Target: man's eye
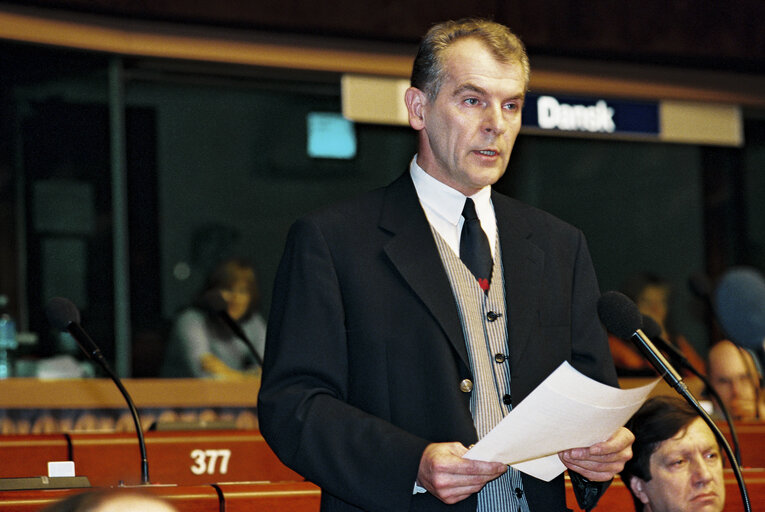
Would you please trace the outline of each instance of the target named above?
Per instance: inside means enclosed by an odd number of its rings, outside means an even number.
[[[505,104],[505,109],[513,111],[519,109],[519,105],[517,103],[513,102]]]
[[[465,101],[466,104],[471,105],[477,105],[479,102],[480,101],[476,98],[467,98]]]

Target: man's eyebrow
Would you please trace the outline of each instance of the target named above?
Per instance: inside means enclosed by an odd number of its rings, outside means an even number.
[[[456,96],[466,92],[484,93],[485,91],[484,89],[469,82],[459,85],[461,86],[457,87],[453,93],[454,96]]]

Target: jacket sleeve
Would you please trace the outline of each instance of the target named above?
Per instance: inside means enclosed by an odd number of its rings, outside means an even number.
[[[578,249],[574,275],[572,324],[574,349],[572,354],[573,364],[590,377],[612,386],[618,386],[618,381],[606,334],[597,314],[597,302],[600,296],[599,288],[589,252],[584,235],[580,232]],[[601,482],[591,481],[572,471],[568,471],[578,506],[587,511],[594,509],[600,498],[610,485],[611,481]]]
[[[278,457],[287,465],[331,494],[367,510],[408,510],[421,455],[429,442],[349,403],[350,372],[348,366],[348,335],[344,313],[343,286],[333,259],[333,249],[316,223],[305,219],[295,224],[288,235],[285,251],[277,273],[267,333],[262,381],[259,397],[258,410],[261,432]]]

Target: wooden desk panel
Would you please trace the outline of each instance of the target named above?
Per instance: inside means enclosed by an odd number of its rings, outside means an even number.
[[[153,484],[198,485],[234,481],[242,482],[265,481],[303,481],[302,477],[282,464],[266,443],[258,431],[231,430],[227,431],[177,431],[147,432],[145,436],[150,480]],[[72,453],[77,475],[87,476],[93,486],[112,486],[123,482],[128,485],[140,484],[140,453],[135,435],[124,433],[111,434],[71,434]]]
[[[205,485],[195,486],[158,486],[152,485],[141,487],[167,501],[175,507],[178,512],[221,512],[220,497],[214,487]]]
[[[34,435],[6,435],[0,436],[0,450],[3,462],[0,466],[0,478],[9,478],[43,476],[48,474],[47,461],[69,461],[69,446],[66,436],[62,434],[36,434]]]
[[[255,510],[265,512],[318,512],[320,505],[321,491],[317,486],[309,482],[294,482],[290,483],[267,484],[263,483],[224,483],[217,486],[221,491],[223,498],[225,512],[249,512]]]
[[[765,468],[765,423],[761,422],[735,422],[734,424],[739,442],[743,467],[758,468]],[[723,422],[716,423],[726,438],[733,449],[732,441],[727,423]],[[725,458],[726,466],[728,462],[727,457]]]
[[[111,379],[99,378],[65,379],[10,378],[0,380],[0,409],[94,409],[111,408],[127,410],[125,400]],[[246,407],[255,409],[260,385],[259,377],[250,379],[232,380],[204,379],[122,379],[123,384],[130,394],[139,410],[144,408],[183,407]]]
[[[85,489],[48,489],[44,490],[0,491],[0,511],[7,512],[35,512],[57,501],[59,501],[69,496],[82,493]]]
[[[630,492],[618,476],[601,498],[595,510],[599,512],[629,512],[634,510],[633,503]],[[759,506],[765,503],[765,470],[745,470],[743,474],[752,510],[759,510]],[[744,510],[737,482],[731,470],[725,469],[726,502],[723,512],[739,512]],[[566,479],[567,506],[573,510],[581,510],[577,505],[570,480]]]

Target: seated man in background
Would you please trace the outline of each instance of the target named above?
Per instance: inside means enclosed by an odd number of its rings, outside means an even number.
[[[733,419],[746,421],[759,420],[765,419],[765,404],[762,399],[760,380],[753,357],[749,352],[737,346],[728,340],[721,340],[712,347],[708,354],[708,378],[717,393]],[[719,411],[719,405],[715,403],[715,416],[722,417]]]
[[[690,405],[680,398],[668,396],[658,396],[648,400],[625,425],[635,436],[632,459],[628,461],[620,474],[623,481],[631,492],[637,512],[660,512],[693,511],[718,512],[724,509],[725,491],[722,460],[719,446],[711,429]]]

